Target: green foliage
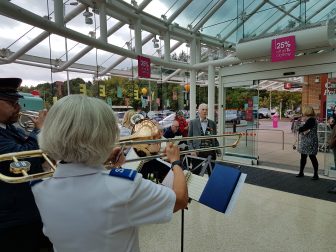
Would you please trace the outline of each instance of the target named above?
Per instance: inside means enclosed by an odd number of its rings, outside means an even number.
[[[71,94],[79,94],[79,84],[85,83],[87,86],[87,96],[98,97],[98,83],[105,84],[106,88],[106,97],[101,99],[106,100],[111,97],[112,105],[126,105],[126,100],[129,99],[129,104],[135,108],[142,108],[141,97],[143,88],[147,88],[147,99],[151,94],[155,94],[150,104],[148,103],[146,107],[141,109],[146,111],[153,110],[159,110],[168,109],[176,111],[183,108],[187,109],[190,107],[186,106],[184,85],[168,83],[163,84],[141,80],[133,80],[122,77],[108,77],[108,78],[96,81],[93,83],[89,81],[87,82],[80,78],[73,79],[69,81]],[[239,88],[228,88],[226,96],[226,108],[238,108],[243,109],[248,100],[254,96],[258,96],[258,91]],[[271,91],[272,107],[278,107],[281,102],[283,110],[296,108],[301,105],[301,93],[297,92]],[[45,103],[45,107],[48,108],[53,104],[53,96],[57,94],[56,86],[47,83],[41,83],[34,87],[21,86],[20,91],[29,93],[33,90],[38,90]],[[196,104],[208,103],[208,87],[196,86]],[[263,90],[259,90],[259,107],[269,107],[270,101],[270,92]],[[65,81],[62,87],[62,96],[67,95],[67,84]],[[134,90],[138,90],[139,99],[134,99]],[[118,97],[118,86],[122,91],[122,97]],[[218,100],[218,92],[215,92],[215,104]],[[160,98],[160,106],[156,102],[156,98]],[[167,106],[167,100],[169,100],[169,106]],[[175,93],[177,99],[174,101]]]

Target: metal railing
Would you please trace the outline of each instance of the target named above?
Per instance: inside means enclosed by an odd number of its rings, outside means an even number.
[[[284,150],[284,130],[274,129],[264,129],[256,128],[254,129],[246,129],[245,131],[246,135],[245,133],[246,141],[246,147],[247,145],[247,131],[250,131],[248,130],[253,131],[258,130],[258,131],[262,130],[267,131],[278,131],[282,133],[282,150]]]

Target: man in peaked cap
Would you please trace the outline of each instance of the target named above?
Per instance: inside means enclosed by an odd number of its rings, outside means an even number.
[[[40,251],[40,247],[48,247],[48,240],[43,236],[41,219],[34,200],[29,183],[10,184],[0,181],[0,237],[1,251],[29,251],[33,252]],[[20,85],[22,80],[18,78],[0,78],[0,155],[8,153],[40,149],[37,142],[37,135],[43,124],[46,115],[46,111],[42,111],[37,119],[32,119],[35,125],[35,129],[28,135],[20,128],[15,127],[13,124],[17,122],[19,117],[20,107],[18,100],[23,97],[18,93],[17,89]],[[26,160],[31,163],[30,173],[43,172],[42,165],[43,160],[40,158],[31,158]],[[9,170],[11,161],[0,162],[0,173],[7,176],[14,176]]]

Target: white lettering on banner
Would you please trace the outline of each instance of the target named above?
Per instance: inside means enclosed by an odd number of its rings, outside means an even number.
[[[324,95],[335,95],[336,93],[336,84],[335,80],[328,80],[330,81],[326,82],[325,86],[325,90]]]

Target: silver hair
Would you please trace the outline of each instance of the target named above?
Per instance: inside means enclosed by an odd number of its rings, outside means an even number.
[[[69,95],[59,100],[53,105],[48,113],[41,131],[38,137],[40,148],[55,160],[61,160],[68,162],[82,163],[87,165],[96,166],[104,163],[109,156],[114,145],[119,138],[119,130],[116,117],[111,107],[101,100],[83,95]]]
[[[198,108],[198,109],[207,108],[208,108],[208,105],[204,103],[203,103],[199,105]]]

